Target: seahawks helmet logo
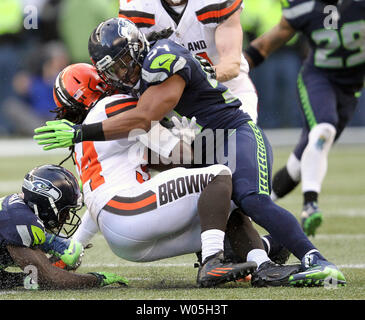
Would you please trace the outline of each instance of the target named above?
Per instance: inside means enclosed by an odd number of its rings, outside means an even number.
[[[131,36],[131,35],[135,29],[134,25],[128,20],[126,19],[118,19],[118,34],[120,37],[124,37],[130,40]]]
[[[61,198],[62,194],[62,192],[49,181],[35,176],[31,176],[33,177],[33,181],[30,181],[26,179],[24,179],[23,187],[28,190],[54,200],[55,202]]]

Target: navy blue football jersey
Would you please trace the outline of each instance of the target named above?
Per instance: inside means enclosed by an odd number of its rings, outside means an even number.
[[[186,84],[181,99],[168,118],[173,115],[182,116],[189,118],[196,117],[198,126],[202,130],[206,128],[215,129],[227,129],[234,128],[238,125],[246,122],[250,119],[249,115],[240,110],[241,102],[237,97],[233,96],[229,89],[205,72],[198,61],[188,50],[176,43],[168,39],[164,39],[156,42],[151,48],[143,63],[140,91],[142,93],[150,86],[159,84],[176,74],[182,77]]]
[[[342,5],[334,6],[319,0],[282,0],[283,6],[283,15],[292,27],[306,35],[309,41],[312,51],[305,63],[308,67],[313,66],[326,73],[332,81],[341,85],[349,85],[359,87],[363,85],[365,70],[365,0],[344,0]]]
[[[40,245],[45,242],[46,237],[44,227],[41,221],[34,213],[24,202],[22,198],[17,194],[13,194],[1,199],[0,200],[0,245],[5,246],[9,244],[18,246],[33,247]]]

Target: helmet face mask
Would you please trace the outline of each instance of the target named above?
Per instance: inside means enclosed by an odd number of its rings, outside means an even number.
[[[112,18],[100,24],[92,33],[89,40],[89,52],[92,62],[109,85],[116,89],[127,92],[134,88],[140,78],[143,61],[149,50],[149,44],[144,35],[139,30],[134,23],[126,19],[120,18]]]
[[[138,81],[140,76],[141,68],[137,60],[133,58],[127,53],[118,59],[105,69],[104,74],[109,81],[116,82],[118,86],[122,85],[123,87],[131,89],[135,86]]]
[[[61,237],[68,238],[72,236],[79,226],[81,222],[80,217],[75,213],[83,207],[82,197],[77,180],[71,172],[62,167],[54,165],[44,165],[33,169],[25,176],[22,188],[23,195],[25,203],[30,207],[43,223],[46,230]]]

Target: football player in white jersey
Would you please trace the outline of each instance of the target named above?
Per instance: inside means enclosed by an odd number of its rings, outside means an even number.
[[[86,141],[75,145],[75,157],[77,168],[83,187],[84,199],[88,209],[84,216],[80,231],[74,237],[85,244],[99,228],[111,249],[117,256],[130,261],[145,262],[201,251],[204,264],[199,270],[197,281],[200,286],[207,287],[241,278],[255,271],[257,267],[256,262],[234,263],[224,261],[223,256],[225,231],[231,206],[232,185],[230,168],[222,165],[215,165],[204,168],[188,169],[180,167],[165,171],[151,178],[146,168],[145,145],[138,140],[130,137],[107,142]],[[74,64],[62,71],[57,78],[54,93],[55,101],[59,107],[58,112],[59,117],[75,120],[75,116],[85,124],[101,121],[135,107],[137,103],[137,98],[122,94],[114,94],[103,98],[96,103],[90,104],[97,96],[102,97],[105,87],[95,68],[87,64]],[[160,136],[161,146],[157,151],[168,156],[180,139],[170,133],[170,138]],[[224,271],[211,273],[217,268],[224,268]],[[85,104],[89,109],[85,113]]]
[[[180,138],[171,135],[167,129],[158,128],[159,132],[167,131],[170,135],[160,135],[160,141],[152,143],[143,140],[149,135],[139,136],[140,141],[126,138],[107,142],[95,142],[89,141],[76,144],[75,149],[77,167],[83,186],[85,202],[89,210],[83,215],[83,221],[74,238],[86,245],[100,229],[113,252],[119,257],[132,261],[145,262],[202,251],[202,261],[209,261],[200,268],[198,282],[202,286],[210,286],[243,276],[270,260],[265,251],[256,249],[262,240],[247,217],[236,213],[234,220],[230,219],[230,227],[226,227],[231,206],[229,190],[230,174],[222,176],[222,172],[227,172],[227,167],[220,165],[194,169],[176,168],[164,171],[151,179],[146,164],[145,145],[165,157],[179,147]],[[75,64],[62,71],[56,81],[54,94],[59,118],[81,123],[93,123],[134,108],[137,103],[136,98],[122,94],[114,94],[103,98],[105,88],[93,67],[86,64]],[[258,286],[286,285],[286,277],[277,271],[280,265],[273,264],[269,268],[253,274],[251,285]],[[248,263],[237,263],[223,262],[222,252],[223,248],[224,231],[229,232],[236,252],[247,258]],[[209,276],[208,271],[221,265],[233,269],[221,277]],[[298,272],[298,265],[286,266],[286,273]],[[186,132],[190,124],[181,127],[181,132]]]
[[[242,0],[152,0],[148,1],[140,0],[120,0],[119,17],[127,18],[134,22],[143,33],[147,34],[154,31],[160,31],[165,28],[172,28],[173,34],[168,38],[186,47],[191,53],[199,55],[206,59],[214,66],[217,80],[224,83],[242,102],[242,110],[248,113],[256,124],[258,115],[258,99],[256,90],[249,76],[249,66],[242,52],[242,43],[243,35],[240,20],[240,15],[244,5]]]

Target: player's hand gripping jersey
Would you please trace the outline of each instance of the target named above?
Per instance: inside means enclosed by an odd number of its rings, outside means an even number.
[[[172,114],[179,117],[184,116],[188,118],[196,117],[199,128],[203,129],[207,128],[214,129],[220,128],[225,129],[236,128],[237,125],[247,122],[250,118],[248,114],[242,112],[239,108],[241,105],[241,101],[233,95],[228,88],[214,79],[208,74],[204,72],[199,62],[192,56],[190,52],[183,47],[168,39],[164,39],[156,42],[151,48],[143,63],[141,84],[140,85],[141,94],[150,86],[159,84],[176,74],[180,76],[185,80],[186,86],[179,102],[172,113],[167,117],[171,117]]]
[[[354,0],[344,1],[337,6],[337,13],[334,6],[330,6],[322,1],[306,0],[294,0],[292,1],[284,1],[283,15],[293,28],[301,31],[308,37],[312,50],[310,55],[305,63],[306,67],[315,67],[327,74],[332,81],[341,85],[346,85],[355,86],[361,88],[364,80],[365,64],[365,0]]]
[[[127,18],[134,22],[141,31],[146,34],[155,31],[160,31],[165,28],[170,28],[175,32],[168,38],[183,46],[193,54],[197,54],[203,57],[215,65],[219,63],[219,57],[215,40],[215,31],[218,26],[236,12],[244,7],[243,0],[198,0],[188,1],[180,20],[178,22],[171,17],[164,7],[161,0],[149,1],[140,1],[120,0],[120,6],[119,17]],[[249,111],[255,122],[257,115],[257,98],[256,91],[251,81],[248,76],[249,68],[247,60],[241,55],[240,73],[237,77],[223,83],[244,103],[243,109]],[[255,99],[250,95],[255,94]]]

